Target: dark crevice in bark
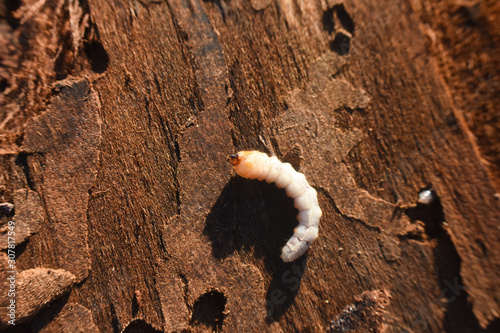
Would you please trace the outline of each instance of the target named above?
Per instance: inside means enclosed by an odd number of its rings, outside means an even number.
[[[429,239],[433,239],[437,242],[433,251],[435,263],[439,280],[438,283],[441,290],[441,298],[436,302],[446,301],[446,313],[444,326],[447,332],[452,333],[483,332],[472,310],[464,284],[460,273],[461,259],[449,234],[444,227],[445,219],[443,208],[436,193],[433,199],[429,204],[423,204],[419,203],[414,207],[406,209],[406,213],[412,221],[422,221],[425,225],[425,232]]]
[[[112,301],[110,299],[109,305],[110,303],[110,310],[111,324],[114,333],[120,333],[121,331],[121,327],[120,322],[117,316],[116,312],[115,307]]]
[[[101,73],[105,72],[109,64],[109,57],[101,42],[98,40],[93,40],[85,44],[84,49],[86,54],[90,61],[92,71],[97,73]],[[96,32],[97,36],[99,34]]]
[[[21,328],[21,332],[37,332],[47,325],[53,321],[53,320],[61,311],[68,302],[70,293],[66,293],[66,294],[50,303],[50,305],[41,310],[30,322],[31,329],[25,331]]]
[[[178,275],[182,282],[183,291],[182,296],[186,305],[187,308],[191,311],[192,311],[192,307],[189,302],[189,287],[188,280],[185,274],[181,273],[178,274]]]
[[[16,159],[15,163],[19,166],[20,166],[23,171],[25,176],[26,184],[30,190],[36,191],[35,187],[36,189],[34,180],[31,175],[28,160],[29,153],[19,153],[19,154]]]

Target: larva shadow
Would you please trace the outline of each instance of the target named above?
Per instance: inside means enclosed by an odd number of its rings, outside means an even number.
[[[253,252],[254,258],[263,258],[266,270],[271,277],[271,281],[266,298],[268,321],[278,320],[287,310],[293,302],[300,287],[301,280],[306,263],[305,255],[292,263],[284,263],[280,257],[282,249],[298,224],[296,217],[298,213],[293,204],[293,199],[287,197],[285,191],[277,188],[274,184],[246,179],[236,176],[231,179],[225,187],[208,215],[203,233],[211,240],[213,256],[221,259],[233,254],[234,252],[249,253]]]
[[[298,212],[293,206],[293,200],[287,197],[284,190],[279,189],[273,184],[246,179],[236,176],[226,185],[207,218],[204,233],[211,239],[213,254],[218,259],[224,258],[236,251],[253,251],[256,257],[275,258],[277,262],[281,262],[280,256],[282,248],[293,233],[293,229],[297,224],[296,216]]]

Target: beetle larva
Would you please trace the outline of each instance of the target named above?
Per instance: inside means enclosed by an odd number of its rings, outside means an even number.
[[[294,170],[292,166],[288,163],[282,163],[275,157],[270,157],[264,153],[256,151],[241,151],[227,158],[233,166],[236,173],[245,178],[263,180],[269,183],[274,182],[278,188],[285,188],[287,196],[294,198],[294,205],[299,211],[297,218],[299,225],[295,228],[294,233],[283,248],[281,257],[285,262],[289,262],[293,261],[302,255],[307,251],[311,244],[318,236],[319,220],[322,216],[322,212],[319,206],[317,198],[317,193],[308,183],[304,175]]]

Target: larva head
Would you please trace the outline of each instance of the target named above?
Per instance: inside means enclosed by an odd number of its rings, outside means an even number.
[[[259,153],[256,151],[241,151],[228,157],[229,162],[233,165],[235,172],[239,175],[245,178],[255,178],[256,176],[255,154]]]
[[[237,153],[229,156],[228,155],[228,160],[235,168],[240,163],[243,157],[241,154]]]

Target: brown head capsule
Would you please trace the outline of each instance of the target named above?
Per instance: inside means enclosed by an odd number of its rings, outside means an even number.
[[[228,155],[228,160],[233,166],[237,166],[241,161],[242,157],[240,154],[237,153],[229,156]]]

